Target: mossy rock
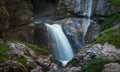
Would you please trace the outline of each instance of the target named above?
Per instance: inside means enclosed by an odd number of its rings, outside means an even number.
[[[110,62],[115,63],[119,63],[120,65],[120,59],[114,61],[110,60],[104,60],[98,59],[94,59],[90,61],[89,60],[87,67],[83,69],[82,68],[82,72],[102,72],[100,71],[104,68],[105,64],[112,63]]]
[[[84,68],[82,72],[101,72],[101,71],[104,67],[104,65],[112,61],[108,60],[100,60],[97,59],[90,61],[85,69]]]
[[[117,47],[118,48],[120,48],[120,27],[116,28],[113,28],[109,29],[102,35],[96,39],[96,42],[98,43],[105,44],[103,43],[107,42]]]
[[[120,9],[120,0],[108,0],[108,1],[117,7],[119,7]]]
[[[37,55],[49,55],[50,53],[46,50],[44,49],[39,47],[39,46],[28,43],[17,39],[10,39],[10,41],[23,44],[27,46],[37,53]]]
[[[0,5],[0,14],[7,16],[9,16],[9,14],[7,10],[5,5]]]
[[[27,60],[27,59],[23,57],[18,57],[16,56],[11,59],[14,61],[16,61],[23,64],[27,69],[31,68],[32,69],[36,67],[36,64]]]
[[[102,23],[100,27],[101,27],[101,31],[103,31],[112,27],[114,25],[112,25],[115,21],[119,21],[120,23],[120,15],[117,11],[113,11],[112,13],[111,11],[111,15],[109,17],[105,19],[103,23]]]
[[[10,56],[6,53],[11,49],[8,49],[10,48],[2,44],[0,44],[0,62],[2,62],[8,59],[9,57]]]

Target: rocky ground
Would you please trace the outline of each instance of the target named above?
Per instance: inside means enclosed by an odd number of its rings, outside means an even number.
[[[0,46],[3,45],[8,46],[8,49],[10,49],[3,54],[6,54],[8,55],[7,59],[5,60],[3,59],[4,60],[0,60],[0,72],[30,72],[28,71],[33,72],[45,72],[51,69],[54,69],[58,67],[58,66],[55,62],[55,61],[52,56],[51,54],[46,51],[41,49],[38,46],[38,48],[34,46],[33,47],[28,44],[28,46],[22,43],[17,42],[13,42],[9,41],[3,42],[1,40]],[[1,58],[7,58],[3,55],[3,57]],[[1,50],[0,53],[2,53]]]

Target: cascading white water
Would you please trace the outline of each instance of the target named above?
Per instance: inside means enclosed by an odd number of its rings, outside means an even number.
[[[90,19],[92,11],[92,0],[86,0],[85,9],[84,13],[82,14],[84,15],[88,18],[84,18],[83,20],[84,28],[84,34],[83,35],[85,36],[89,26],[90,26]]]
[[[51,25],[49,24],[45,24],[47,28],[47,32],[48,31],[51,38],[51,40],[54,44],[53,51],[52,49],[53,53],[53,54],[57,60],[61,62],[64,67],[72,58],[73,58],[74,54],[71,46],[67,38],[62,30],[62,29],[61,25],[55,24]]]
[[[49,33],[49,37],[51,38],[52,45],[51,49],[52,49],[53,54],[57,60],[61,62],[64,67],[73,57],[74,55],[74,53],[69,42],[67,38],[62,30],[62,29],[61,25],[57,24],[55,24],[51,25],[46,23],[45,25],[46,25],[48,33]],[[92,0],[86,0],[86,2],[83,15],[87,17],[85,18],[83,18],[82,23],[84,25],[83,36],[83,41],[84,43],[82,44],[85,44],[85,42],[84,38],[88,29],[88,28],[90,24],[90,19],[92,11]],[[76,6],[75,11],[77,12],[82,8],[80,7],[76,7],[81,5],[78,4],[83,0],[79,0],[75,2],[78,2]],[[77,9],[79,10],[76,10]]]

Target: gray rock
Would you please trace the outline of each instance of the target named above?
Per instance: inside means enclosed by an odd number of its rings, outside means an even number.
[[[82,15],[86,15],[87,10],[85,9],[88,9],[89,5],[88,7],[88,2],[91,0],[60,0],[59,4],[58,9],[63,9],[61,8],[65,9],[69,10],[67,11],[73,12],[73,13],[81,16]],[[92,0],[93,5],[92,6],[92,14],[95,15],[93,14],[104,15],[105,13],[105,12],[109,11],[110,6],[109,5],[108,0]]]
[[[92,21],[91,24],[88,29],[85,37],[86,38],[86,42],[90,42],[96,39],[100,34],[100,25],[98,24],[94,21]]]
[[[65,70],[65,72],[81,72],[81,67],[67,67]]]
[[[73,59],[74,61],[74,59],[77,60],[80,65],[86,65],[90,60],[95,59],[102,59],[105,60],[103,59],[107,60],[105,59],[110,60],[115,60],[119,59],[120,55],[120,49],[116,49],[115,46],[111,45],[107,43],[106,43],[103,45],[99,44],[89,45],[82,49],[77,53]]]
[[[120,72],[120,64],[118,63],[110,63],[105,65],[103,70],[101,71],[104,72]]]
[[[40,66],[38,66],[34,69],[30,71],[33,72],[43,72],[42,69],[42,67]]]

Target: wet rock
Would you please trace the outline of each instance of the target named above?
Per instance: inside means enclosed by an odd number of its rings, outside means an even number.
[[[105,65],[103,70],[101,71],[104,72],[120,72],[120,64],[118,63],[110,63]]]
[[[92,21],[90,26],[89,27],[85,37],[86,37],[86,42],[90,42],[96,39],[100,34],[100,25],[98,24],[94,21]]]
[[[84,10],[88,9],[89,5],[88,7],[88,2],[89,4],[90,0],[60,0],[59,4],[58,9],[66,9],[71,12],[77,15],[82,16],[87,14],[84,12],[88,12]],[[95,14],[102,15],[106,14],[104,13],[108,11],[110,6],[109,5],[108,0],[99,0],[95,1],[97,0],[92,0],[92,12],[93,16]]]
[[[108,1],[109,0],[98,0],[98,2],[96,6],[95,12],[97,13],[95,14],[101,15],[105,15],[105,12],[109,11],[110,7]]]
[[[43,72],[42,69],[42,67],[40,66],[38,66],[34,69],[30,71],[33,72]]]
[[[84,40],[83,36],[84,38],[84,33],[85,35],[88,27],[86,26],[87,22],[87,19],[85,18],[76,18],[72,17],[74,18],[67,18],[57,21],[58,24],[64,24],[65,26],[64,25],[64,30],[66,34],[67,35],[69,40],[71,43],[72,44],[74,45],[72,46],[78,49],[82,48],[85,43]]]
[[[65,72],[81,72],[81,67],[67,67],[65,70]]]
[[[62,72],[64,70],[60,67],[58,67],[58,65],[54,63],[52,63],[50,67],[50,70],[47,72]]]
[[[43,66],[48,68],[50,66],[51,62],[51,60],[50,60],[52,56],[47,57],[49,56],[41,56],[43,57],[40,56],[36,61],[39,65],[43,65]]]

